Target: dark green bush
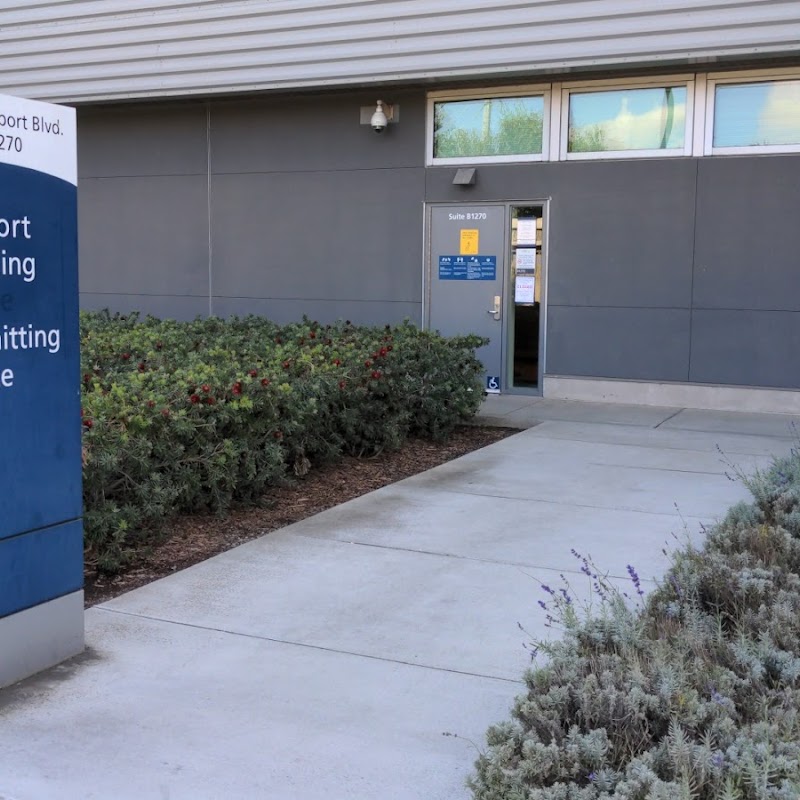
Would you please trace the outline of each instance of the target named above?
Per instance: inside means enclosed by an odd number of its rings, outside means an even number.
[[[590,613],[577,611],[569,591],[549,591],[545,606],[552,621],[563,625],[564,635],[558,642],[539,644],[547,660],[526,675],[527,692],[516,700],[510,721],[489,729],[488,748],[478,759],[470,784],[476,800],[692,800],[786,800],[800,798],[800,496],[800,455],[797,451],[747,482],[755,502],[737,505],[710,531],[702,549],[687,548],[676,554],[671,568],[657,590],[636,606],[609,584],[589,561],[581,558],[581,568],[598,586],[600,605]],[[638,576],[630,569],[634,588],[639,589]]]
[[[178,512],[223,511],[235,503],[253,503],[290,474],[303,474],[311,467],[347,453],[361,455],[399,447],[410,435],[442,440],[477,411],[482,395],[475,349],[484,342],[476,337],[450,339],[406,325],[364,329],[344,323],[324,327],[309,320],[283,327],[259,318],[199,320],[187,323],[96,314],[81,315],[84,443],[84,497],[87,561],[108,572],[121,568],[157,523]]]

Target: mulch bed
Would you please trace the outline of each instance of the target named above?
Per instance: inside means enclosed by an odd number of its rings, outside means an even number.
[[[272,490],[263,507],[232,511],[223,518],[211,515],[180,517],[171,521],[160,540],[154,544],[124,573],[111,577],[88,570],[85,576],[85,601],[87,607],[100,603],[194,564],[265,534],[402,479],[416,474],[517,433],[516,429],[470,425],[460,427],[446,443],[436,443],[425,440],[410,440],[402,449],[369,458],[345,458],[339,462],[316,469],[290,485]]]

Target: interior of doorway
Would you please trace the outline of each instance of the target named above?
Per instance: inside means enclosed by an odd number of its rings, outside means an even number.
[[[543,207],[539,205],[520,205],[510,205],[510,268],[508,272],[510,283],[508,295],[511,299],[509,311],[508,339],[509,369],[513,388],[537,392],[541,389],[541,372],[540,321],[543,275],[542,263],[543,255]]]

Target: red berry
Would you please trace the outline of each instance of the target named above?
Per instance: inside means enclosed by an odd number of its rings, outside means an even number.
[[[83,375],[83,381],[88,384],[91,378],[91,377],[88,373]]]
[[[309,335],[311,339],[315,339],[316,337],[316,332],[312,330]]]
[[[145,362],[140,362],[138,365],[138,369],[140,372],[144,372],[146,370],[146,366]]]
[[[211,405],[215,405],[215,398],[210,396],[205,399],[206,404]]]
[[[192,394],[189,399],[192,404],[196,404],[200,402],[200,397],[196,394]]]
[[[386,350],[390,352],[393,350],[393,346],[390,344],[391,345],[387,345]]]
[[[367,359],[364,363],[365,367],[369,368],[372,367],[372,361],[368,360]]]
[[[155,401],[151,400],[150,399],[147,403],[148,408],[154,408],[156,404]]]
[[[380,378],[381,376],[381,372],[376,370],[372,372],[371,377],[376,380]]]
[[[237,395],[241,395],[242,391],[242,386],[241,382],[237,382],[233,384],[232,390],[233,394]]]
[[[340,359],[337,358],[333,360],[333,364],[336,366],[340,366],[341,364],[341,363]]]
[[[88,419],[88,418],[83,420],[83,424],[87,429],[91,429],[93,425],[92,419]]]
[[[204,393],[209,393],[210,391],[210,386],[207,384],[203,384],[201,388]]]
[[[342,380],[339,383],[339,387],[340,389],[344,389],[346,386],[346,381]]]
[[[258,374],[256,370],[255,369],[248,371],[248,375],[253,378],[257,377]]]
[[[269,385],[270,382],[269,379],[265,378],[264,377],[261,381],[261,385],[265,387]]]
[[[284,436],[283,435],[281,431],[275,431],[274,434],[273,433],[275,439],[280,439]]]
[[[168,408],[163,408],[161,411],[162,416],[166,418],[170,417],[170,412]]]
[[[130,359],[130,354],[128,353],[123,353],[121,357],[122,359],[122,360],[126,361]]]
[[[381,357],[385,357],[387,355],[388,351],[388,349],[384,347],[380,349],[379,354]]]
[[[284,369],[289,369],[291,365],[291,361],[287,360],[288,361],[284,361],[282,365]]]

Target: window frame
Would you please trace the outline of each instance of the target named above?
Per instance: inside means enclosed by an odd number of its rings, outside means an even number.
[[[800,81],[800,70],[777,69],[740,72],[727,72],[709,73],[707,77],[707,90],[705,107],[706,123],[703,156],[796,153],[800,152],[800,143],[791,145],[755,145],[715,147],[713,143],[716,105],[716,86],[721,85],[742,85],[752,83],[776,83],[789,80]]]
[[[658,76],[650,79],[627,79],[583,81],[562,84],[560,101],[561,111],[559,158],[563,161],[606,160],[690,157],[693,152],[695,116],[695,88],[696,76],[692,74]],[[649,89],[686,88],[686,110],[683,149],[653,149],[621,150],[572,153],[568,152],[570,96],[574,94],[598,93],[624,90]]]
[[[550,149],[551,84],[532,84],[486,88],[429,92],[427,99],[426,151],[426,166],[451,166],[483,164],[527,163],[549,161]],[[533,97],[543,97],[542,144],[542,152],[535,154],[519,154],[494,156],[434,157],[434,132],[435,116],[434,111],[435,103],[469,100],[490,100],[509,97]]]

